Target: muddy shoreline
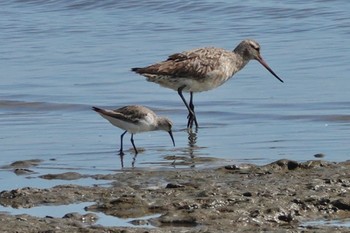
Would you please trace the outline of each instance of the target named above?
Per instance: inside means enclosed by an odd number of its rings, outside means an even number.
[[[280,160],[264,166],[248,164],[206,169],[179,169],[160,171],[152,171],[133,169],[106,175],[85,175],[74,172],[42,175],[41,179],[77,180],[88,177],[98,180],[106,180],[111,185],[97,186],[61,185],[46,189],[31,188],[29,187],[11,190],[2,190],[0,194],[0,205],[16,208],[27,208],[46,205],[58,205],[88,202],[96,203],[84,208],[90,212],[85,215],[74,213],[68,213],[60,218],[49,216],[42,218],[26,215],[10,215],[6,213],[0,213],[0,232],[149,232],[331,232],[350,232],[350,227],[326,225],[308,225],[307,221],[322,220],[343,220],[350,222],[350,161],[336,163],[317,160],[300,163],[288,160]],[[109,227],[96,224],[97,216],[93,214],[101,212],[121,218],[136,218],[132,223],[136,227]],[[41,162],[33,159],[32,161],[20,161],[7,166],[20,174],[28,174],[35,171],[35,166]],[[146,219],[141,217],[155,214],[157,217]]]

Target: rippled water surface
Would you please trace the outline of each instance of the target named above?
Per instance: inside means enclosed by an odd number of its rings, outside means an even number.
[[[284,158],[301,161],[313,159],[315,154],[323,154],[325,160],[340,161],[349,159],[350,103],[349,99],[350,73],[350,34],[349,1],[339,0],[330,2],[321,0],[305,1],[221,1],[208,0],[204,1],[167,1],[155,0],[151,1],[29,0],[12,0],[0,2],[0,67],[1,71],[0,92],[0,140],[1,148],[0,165],[6,165],[18,160],[33,159],[45,160],[35,171],[43,173],[77,170],[82,173],[100,173],[121,169],[121,160],[117,154],[121,130],[112,126],[90,109],[92,105],[111,108],[134,104],[140,104],[150,107],[160,114],[169,116],[174,122],[174,134],[177,147],[172,147],[170,137],[164,132],[152,132],[135,135],[135,142],[142,152],[136,158],[135,167],[151,169],[195,166],[199,167],[246,162],[261,164]],[[130,72],[130,67],[145,66],[164,59],[170,54],[197,47],[208,46],[222,47],[231,50],[244,38],[254,38],[261,44],[263,57],[286,83],[280,83],[256,61],[251,62],[224,85],[212,91],[195,94],[194,98],[200,127],[198,132],[186,132],[187,111],[176,92],[145,81],[143,77]],[[35,181],[11,175],[5,169],[0,179],[2,187],[26,186]],[[133,156],[128,134],[125,139],[124,167],[131,167]],[[174,163],[173,157],[185,159],[187,163]]]

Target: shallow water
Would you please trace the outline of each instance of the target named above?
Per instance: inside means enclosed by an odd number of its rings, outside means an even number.
[[[7,165],[17,160],[40,159],[45,161],[34,169],[37,173],[32,180],[9,174],[8,170],[1,170],[0,186],[7,189],[30,186],[44,181],[34,178],[40,174],[64,172],[68,170],[84,173],[104,173],[121,170],[122,164],[117,154],[121,130],[115,128],[90,109],[92,105],[114,108],[126,105],[137,104],[148,106],[160,114],[169,116],[174,122],[175,149],[171,144],[171,140],[165,132],[152,132],[135,135],[135,143],[142,151],[135,160],[135,167],[143,169],[165,169],[211,166],[244,162],[265,164],[278,159],[285,158],[301,161],[315,159],[314,154],[323,154],[325,160],[342,161],[349,159],[350,103],[349,99],[350,21],[348,14],[350,2],[343,0],[332,1],[315,0],[306,2],[298,0],[286,2],[276,1],[262,2],[246,1],[170,1],[75,1],[13,0],[0,3],[0,41],[0,68],[2,72],[0,86],[0,138],[1,150],[0,165]],[[196,47],[211,46],[221,47],[231,50],[244,38],[254,38],[261,44],[263,57],[286,83],[280,83],[257,62],[253,61],[224,85],[212,91],[194,94],[199,127],[198,133],[190,134],[185,130],[187,112],[176,92],[145,81],[143,77],[130,72],[131,67],[144,66],[164,59],[170,54]],[[126,151],[123,162],[125,168],[131,168],[133,160],[133,151],[127,134],[124,140]],[[167,157],[188,157],[190,162],[179,165]],[[190,158],[216,158],[198,162]]]
[[[321,226],[338,227],[350,227],[350,219],[343,219],[341,220],[327,220],[311,221],[303,223],[303,226],[307,227],[309,226],[316,227],[316,228]]]
[[[83,203],[57,206],[47,205],[49,206],[42,206],[30,208],[24,208],[14,209],[10,207],[6,207],[0,206],[0,213],[25,214],[27,214],[38,217],[45,218],[49,217],[60,218],[64,217],[68,213],[79,213],[80,215],[93,214],[98,218],[94,221],[89,222],[88,219],[81,222],[86,225],[97,225],[95,224],[106,226],[113,226],[117,225],[121,227],[147,227],[152,228],[152,225],[137,225],[131,223],[137,218],[125,218],[125,219],[107,215],[101,212],[95,213],[96,212],[85,211],[84,208],[95,203],[91,202],[81,202]],[[159,214],[153,214],[155,215],[150,215],[139,218],[137,220],[147,220],[152,218],[159,217]]]

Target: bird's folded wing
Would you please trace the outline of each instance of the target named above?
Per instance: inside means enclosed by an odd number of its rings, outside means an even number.
[[[108,116],[118,119],[128,122],[133,123],[137,123],[147,115],[147,113],[140,111],[139,111],[136,109],[141,107],[139,106],[127,106],[111,111],[108,112]]]
[[[185,77],[193,77],[198,79],[205,78],[207,74],[219,67],[219,63],[221,57],[225,51],[219,49],[204,48],[196,50],[181,53],[177,53],[169,56],[167,60],[144,68],[141,68],[136,72],[145,75],[149,74],[158,75],[164,75],[178,78]]]

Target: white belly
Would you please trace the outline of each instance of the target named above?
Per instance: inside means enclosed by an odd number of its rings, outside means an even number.
[[[201,92],[206,91],[217,88],[219,86],[220,86],[228,80],[231,76],[227,76],[222,78],[218,78],[213,75],[214,76],[209,76],[205,78],[197,79],[191,77],[187,78],[183,77],[175,77],[163,76],[149,77],[148,76],[147,81],[154,82],[164,87],[172,89],[176,91],[181,87],[184,87],[183,91],[186,92]]]

